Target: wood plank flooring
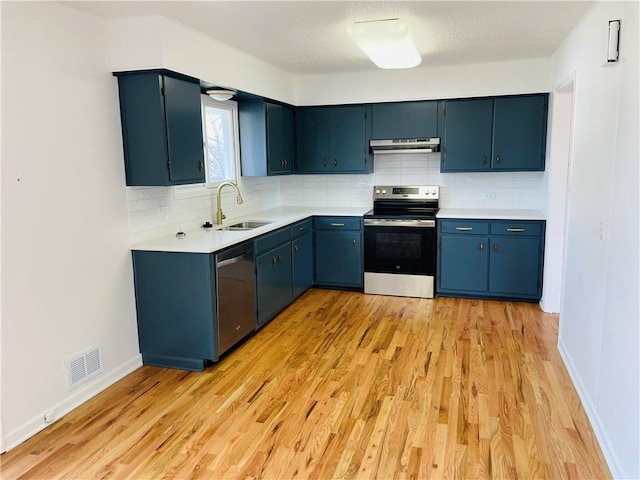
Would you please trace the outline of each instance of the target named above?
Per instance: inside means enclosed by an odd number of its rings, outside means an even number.
[[[440,298],[433,300],[364,295],[360,293],[312,289],[248,341],[202,374],[144,366],[0,458],[2,479],[185,478],[347,479],[510,478],[582,479],[611,478],[582,407],[556,349],[558,316],[543,314],[537,304]]]

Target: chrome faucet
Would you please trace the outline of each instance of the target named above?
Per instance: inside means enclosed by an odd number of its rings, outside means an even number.
[[[243,200],[239,189],[235,183],[229,181],[225,181],[220,184],[217,188],[216,195],[217,203],[216,220],[216,224],[220,225],[226,217],[222,212],[221,203],[221,191],[224,186],[228,185],[234,188],[237,195],[237,203],[242,205]]]

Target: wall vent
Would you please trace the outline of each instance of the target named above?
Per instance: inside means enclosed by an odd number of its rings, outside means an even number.
[[[103,369],[102,358],[102,354],[100,346],[96,346],[85,352],[75,356],[65,362],[68,379],[69,389],[74,388],[100,373]]]

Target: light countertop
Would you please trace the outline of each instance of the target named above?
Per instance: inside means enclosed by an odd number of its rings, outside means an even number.
[[[437,214],[437,218],[465,219],[510,220],[546,220],[544,214],[538,210],[516,209],[497,209],[475,208],[441,208]]]
[[[249,215],[225,220],[223,225],[207,229],[201,228],[185,231],[187,237],[179,239],[174,234],[135,244],[129,247],[133,250],[196,253],[213,253],[233,245],[253,238],[314,215],[333,216],[362,216],[372,207],[289,207],[286,206],[259,212]],[[250,230],[240,231],[223,231],[218,228],[244,221],[267,221],[272,222],[267,225]]]

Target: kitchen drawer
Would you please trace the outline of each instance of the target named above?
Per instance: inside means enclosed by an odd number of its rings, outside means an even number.
[[[509,235],[524,236],[522,235],[531,236],[540,236],[542,233],[542,223],[537,221],[532,221],[514,222],[507,221],[503,222],[491,222],[490,229],[491,234]]]
[[[319,230],[351,230],[355,231],[360,230],[362,221],[361,217],[315,217],[315,228]]]
[[[462,219],[460,220],[439,220],[441,233],[452,234],[484,235],[489,234],[489,223],[481,220],[466,220]]]
[[[255,241],[255,254],[256,256],[278,245],[288,241],[291,239],[291,231],[290,227],[286,227],[275,231],[258,237]]]
[[[299,236],[312,231],[313,225],[312,217],[295,223],[291,226],[291,234],[292,238]]]

